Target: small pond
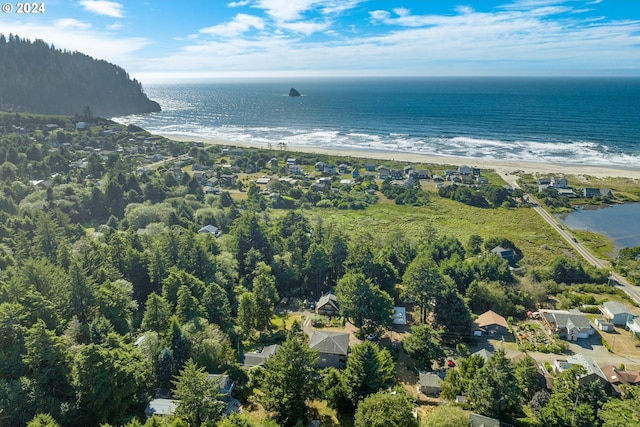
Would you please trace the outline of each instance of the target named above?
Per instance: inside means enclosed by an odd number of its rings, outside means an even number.
[[[617,251],[625,247],[631,247],[640,246],[640,204],[636,203],[618,204],[606,207],[596,207],[586,206],[582,209],[577,209],[568,214],[555,215],[567,228],[572,229],[589,231],[604,235],[611,239]]]

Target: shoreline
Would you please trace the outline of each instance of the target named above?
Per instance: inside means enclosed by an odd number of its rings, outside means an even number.
[[[287,151],[370,159],[414,163],[460,166],[464,165],[494,170],[502,176],[515,174],[519,171],[535,175],[545,175],[554,174],[561,175],[590,176],[598,178],[625,178],[640,180],[640,169],[608,167],[601,166],[535,162],[465,157],[443,156],[415,153],[388,151],[371,149],[359,150],[348,148],[323,148],[292,146],[287,146]],[[183,142],[201,141],[208,145],[223,145],[267,149],[264,144],[245,142],[218,140],[209,138],[203,138],[184,135],[169,135],[157,134],[168,139]]]

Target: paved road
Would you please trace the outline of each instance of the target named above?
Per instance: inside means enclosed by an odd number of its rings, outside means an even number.
[[[610,263],[595,256],[586,248],[551,214],[543,207],[539,205],[535,199],[530,194],[525,194],[524,198],[530,205],[560,236],[564,238],[567,243],[590,264],[598,268],[605,269],[611,269]],[[640,289],[630,284],[625,278],[610,270],[610,278],[616,281],[624,292],[640,306]],[[520,177],[504,172],[499,172],[502,178],[510,185],[514,188],[520,188],[517,181]]]

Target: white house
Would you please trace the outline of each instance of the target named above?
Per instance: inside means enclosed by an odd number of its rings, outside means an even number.
[[[628,321],[638,316],[632,312],[628,307],[621,303],[614,301],[606,301],[599,308],[605,318],[615,325],[626,325]]]

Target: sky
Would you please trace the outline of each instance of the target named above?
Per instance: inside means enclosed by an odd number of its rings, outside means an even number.
[[[640,0],[237,0],[137,1],[85,0],[71,1],[47,0],[39,13],[17,13],[18,2],[5,2],[0,13],[0,33],[47,41],[57,48],[80,52],[118,64],[141,82],[192,80],[224,77],[399,76],[503,76],[507,75],[594,76],[640,76]]]

